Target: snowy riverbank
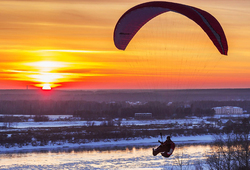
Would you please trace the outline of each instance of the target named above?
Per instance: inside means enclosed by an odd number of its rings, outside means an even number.
[[[16,123],[13,128],[1,129],[0,131],[5,139],[6,144],[0,145],[0,153],[15,153],[24,152],[73,150],[78,149],[80,150],[107,149],[115,150],[118,146],[119,148],[134,147],[139,147],[143,146],[147,147],[156,146],[160,143],[156,142],[162,139],[158,136],[149,136],[153,134],[159,134],[161,131],[164,135],[163,140],[165,140],[167,134],[173,134],[172,140],[178,145],[198,144],[211,143],[214,139],[213,135],[214,131],[222,129],[229,119],[233,120],[234,116],[222,118],[222,115],[217,115],[212,118],[208,117],[199,118],[195,117],[183,119],[149,120],[120,120],[120,125],[111,127],[113,128],[99,126],[105,121],[81,121],[77,120],[69,121],[56,121],[56,120],[72,117],[69,115],[50,115],[49,117],[50,121],[44,122],[36,122],[32,121]],[[41,141],[46,138],[46,143]],[[217,124],[220,119],[221,125]],[[8,142],[11,138],[12,144]],[[245,117],[250,115],[241,115]],[[210,133],[209,128],[213,130]],[[136,135],[132,135],[135,133],[139,133]],[[4,124],[1,122],[0,126]],[[20,141],[17,139],[23,139]]]
[[[81,144],[75,143],[64,143],[50,144],[43,146],[34,146],[30,145],[19,147],[18,146],[7,148],[3,146],[0,146],[0,154],[9,153],[24,153],[29,152],[50,151],[60,151],[75,150],[73,149],[80,150],[96,150],[100,149],[100,150],[104,149],[115,150],[116,148],[137,147],[154,147],[158,145],[160,143],[156,142],[162,138],[157,138],[151,137],[153,138],[137,138],[129,140],[117,140],[119,141],[112,140],[100,141],[96,142],[82,143]],[[172,140],[176,143],[177,147],[178,145],[199,144],[203,144],[210,143],[213,141],[214,137],[213,135],[202,135],[200,136],[182,136],[172,137]]]

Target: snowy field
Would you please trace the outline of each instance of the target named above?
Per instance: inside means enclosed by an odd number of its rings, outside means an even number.
[[[91,124],[94,123],[94,125],[98,126],[104,121],[58,121],[38,122],[31,121],[27,122],[19,122],[14,125],[14,128],[30,128],[49,127],[58,127],[77,126],[85,126],[89,123],[91,122]],[[188,123],[197,124],[203,121],[205,123],[212,123],[206,120],[211,117],[196,118],[198,117],[196,117],[189,117],[191,118],[183,119],[179,119],[159,120],[121,120],[121,126],[128,125],[141,125],[160,124],[167,124],[176,123],[181,124]],[[48,115],[49,119],[52,120],[58,120],[59,118],[63,119],[72,117],[72,115]],[[212,118],[219,119],[221,119],[222,123],[224,123],[228,121],[228,115],[216,115]],[[241,115],[231,115],[229,116],[233,118],[242,117],[249,117],[250,115],[250,114],[245,114]],[[1,122],[0,121],[0,126],[1,126],[5,125]],[[31,115],[25,115],[28,117]],[[3,115],[0,114],[0,116],[5,116]],[[13,115],[16,116],[21,116],[19,115]]]
[[[30,152],[40,150],[48,150],[62,148],[82,148],[93,149],[103,147],[107,147],[111,148],[115,146],[152,146],[157,145],[160,138],[154,138],[152,137],[144,139],[139,138],[135,138],[132,140],[126,141],[128,140],[120,140],[116,141],[109,139],[105,141],[99,142],[94,142],[82,144],[64,143],[58,143],[57,145],[51,144],[44,146],[23,146],[20,148],[16,146],[16,147],[5,148],[4,146],[0,146],[0,153],[4,153],[9,152],[7,153],[22,152]],[[57,121],[39,122],[30,121],[26,122],[19,122],[13,126],[17,132],[20,129],[44,128],[55,127],[63,127],[82,126],[86,126],[90,122],[97,126],[101,124],[104,121]],[[178,124],[190,123],[194,124],[202,122],[205,123],[212,123],[208,121],[206,117],[200,118],[195,117],[195,118],[182,119],[160,120],[121,120],[121,126],[130,125],[146,125],[167,124],[174,123],[178,122]],[[173,141],[177,144],[188,144],[207,143],[211,143],[214,139],[213,135],[205,135],[201,136],[181,136],[173,137]],[[49,120],[56,120],[59,118],[64,118],[73,117],[70,115],[49,115]],[[0,132],[7,131],[9,129],[0,129]],[[223,115],[218,115],[214,117],[218,119]],[[228,119],[220,119],[224,122],[228,121]],[[1,121],[0,126],[3,126],[3,123]],[[241,115],[247,117],[250,115]],[[165,135],[164,139],[168,134],[162,134]],[[19,116],[18,114],[14,116]]]

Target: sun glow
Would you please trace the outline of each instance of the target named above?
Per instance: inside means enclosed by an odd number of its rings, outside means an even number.
[[[64,62],[50,61],[38,61],[40,62],[36,62],[26,63],[26,65],[31,67],[36,70],[33,74],[29,74],[28,77],[29,77],[35,82],[36,82],[35,86],[40,87],[42,87],[43,90],[50,90],[53,86],[53,88],[59,86],[60,86],[61,79],[63,79],[66,77],[62,74],[64,73],[60,73],[60,69],[67,67],[68,63]]]
[[[42,90],[51,90],[51,88],[49,84],[44,84],[42,88]]]
[[[43,72],[47,72],[60,68],[66,67],[67,65],[68,64],[64,62],[52,61],[38,61],[40,62],[35,62],[27,63],[28,66],[36,67],[38,69]]]
[[[107,65],[95,60],[93,61],[86,57],[84,61],[54,61],[46,60],[42,61],[15,63],[9,64],[8,67],[2,67],[2,72],[6,75],[8,75],[8,80],[23,81],[25,85],[25,88],[27,84],[31,88],[35,86],[43,89],[48,85],[52,89],[56,87],[63,86],[63,88],[69,84],[67,83],[75,83],[84,81],[91,79],[95,79],[92,77],[101,77],[109,75],[112,70],[110,66],[112,64]]]
[[[58,82],[60,81],[58,80],[63,78],[62,74],[61,76],[60,73],[39,73],[41,74],[34,75],[30,75],[31,79],[32,78],[38,82],[43,83],[41,84],[37,84],[35,85],[39,87],[43,87],[44,83],[48,84],[47,83],[51,84],[52,87],[56,87],[59,85],[54,83]]]

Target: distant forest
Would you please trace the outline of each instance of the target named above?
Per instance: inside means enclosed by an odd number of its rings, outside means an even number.
[[[181,118],[187,116],[211,116],[215,114],[211,107],[228,106],[235,106],[240,107],[249,113],[250,111],[250,101],[204,101],[182,102],[164,102],[154,101],[142,103],[133,104],[126,102],[107,102],[85,101],[79,101],[73,100],[65,101],[43,100],[12,100],[10,101],[0,101],[0,114],[8,115],[12,114],[31,115],[73,115],[79,117],[83,119],[112,118],[123,118],[134,117],[134,113],[152,113],[153,117],[158,119],[165,118]]]

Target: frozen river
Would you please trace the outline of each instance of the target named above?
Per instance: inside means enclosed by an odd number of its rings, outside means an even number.
[[[38,152],[20,153],[14,153],[0,154],[0,169],[7,170],[23,170],[30,169],[34,170],[55,169],[72,169],[70,170],[79,169],[174,169],[172,170],[178,169],[182,166],[184,167],[181,169],[195,169],[199,167],[203,166],[203,169],[206,169],[205,165],[204,165],[206,157],[210,150],[210,145],[186,145],[182,146],[177,146],[173,155],[169,158],[164,158],[160,155],[156,156],[152,156],[152,147],[141,147],[121,148],[113,149],[104,148],[100,150],[67,150]]]
[[[168,159],[161,156],[152,156],[152,146],[156,146],[159,138],[155,138],[151,137],[147,139],[139,139],[127,141],[126,140],[105,142],[98,142],[82,144],[80,150],[78,144],[74,144],[66,143],[62,146],[42,146],[38,147],[24,146],[21,148],[16,147],[6,148],[4,146],[0,146],[0,169],[9,170],[23,170],[30,169],[35,170],[74,169],[132,169],[168,169],[172,170],[179,169],[206,169],[205,165],[206,155],[209,154],[210,146],[205,144],[213,141],[213,135],[204,135],[202,136],[183,136],[173,137],[173,141],[177,144],[174,154]],[[51,121],[47,122],[21,122],[14,126],[18,129],[26,128],[73,126],[82,126],[88,122],[83,121]],[[191,123],[203,121],[197,118],[198,119],[182,120],[160,120],[140,121],[136,120],[126,121],[121,121],[121,125],[128,125],[137,124],[144,125],[157,124],[162,124],[179,122],[183,122],[193,121]],[[102,121],[94,121],[95,125],[99,125]],[[19,152],[27,152],[25,153],[17,153]],[[195,145],[189,145],[191,144],[197,144]]]

